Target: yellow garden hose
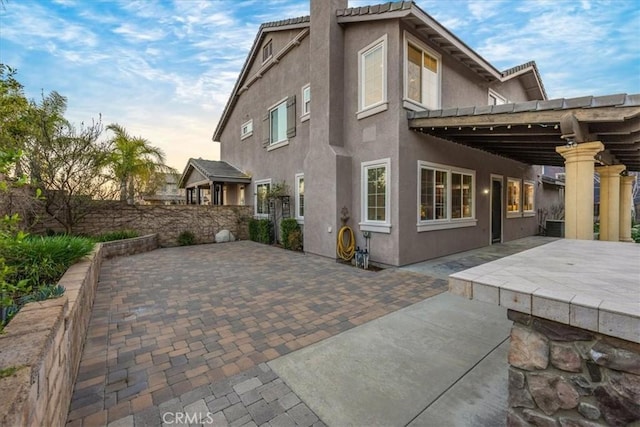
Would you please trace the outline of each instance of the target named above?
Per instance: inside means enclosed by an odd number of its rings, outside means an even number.
[[[355,238],[353,230],[348,226],[343,226],[339,231],[338,235],[337,250],[337,254],[342,260],[348,261],[352,259],[355,253]],[[347,240],[345,243],[345,233],[347,236]]]

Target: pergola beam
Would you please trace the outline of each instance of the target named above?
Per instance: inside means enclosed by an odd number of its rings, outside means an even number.
[[[413,129],[418,128],[472,126],[481,127],[490,126],[517,126],[525,124],[534,124],[541,123],[554,125],[560,123],[560,117],[557,110],[546,110],[542,111],[510,112],[503,114],[485,114],[469,116],[421,117],[422,113],[414,113],[414,117],[409,119],[409,127]],[[640,107],[603,107],[595,109],[584,109],[562,110],[566,113],[572,113],[579,122],[623,122],[624,120],[640,116]]]

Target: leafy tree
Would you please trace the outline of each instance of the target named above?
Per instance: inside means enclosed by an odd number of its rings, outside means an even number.
[[[30,105],[25,96],[22,84],[15,78],[16,70],[4,64],[0,63],[0,156],[15,157],[24,146],[23,142],[30,131],[30,125],[29,121],[30,113]],[[4,171],[0,171],[0,173],[8,173],[8,166]],[[10,163],[13,165],[17,162],[13,161]]]
[[[148,191],[157,185],[160,175],[166,173],[175,173],[176,171],[165,164],[165,155],[161,149],[153,146],[149,141],[141,137],[132,137],[121,125],[113,123],[107,126],[107,130],[112,132],[113,136],[110,141],[113,147],[109,162],[112,173],[119,186],[120,201],[125,201],[129,204],[133,204],[137,196]]]

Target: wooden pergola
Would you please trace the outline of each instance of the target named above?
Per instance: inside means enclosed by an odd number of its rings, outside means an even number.
[[[595,158],[602,165],[624,165],[627,171],[640,171],[640,94],[632,95],[622,94],[598,97],[591,96],[571,99],[559,99],[489,106],[447,109],[409,113],[409,126],[412,130],[483,150],[528,164],[556,166],[564,166],[564,158],[555,151],[557,146],[594,141],[601,141],[606,149]]]

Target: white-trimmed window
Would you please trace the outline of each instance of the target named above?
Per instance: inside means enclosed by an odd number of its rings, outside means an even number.
[[[488,95],[488,105],[499,105],[506,104],[507,102],[506,98],[505,98],[493,90],[489,88]]]
[[[299,221],[304,221],[304,174],[300,173],[295,175],[295,192],[296,208],[295,206],[296,219]]]
[[[310,89],[310,84],[308,84],[302,87],[302,108],[301,121],[304,121],[309,119],[310,115],[310,96],[311,98]]]
[[[287,140],[287,103],[286,99],[269,109],[269,127],[270,131],[269,144],[272,145],[283,142]]]
[[[439,109],[441,104],[441,92],[440,88],[441,84],[441,56],[414,37],[405,32],[405,64],[404,83],[404,106],[408,108],[421,110],[426,109]]]
[[[475,171],[427,162],[418,161],[418,231],[425,231],[476,225],[475,212]]]
[[[262,53],[262,60],[263,64],[265,62],[272,57],[273,53],[273,49],[272,40],[270,40],[263,46]]]
[[[359,98],[357,117],[359,119],[378,113],[387,109],[387,55],[386,51],[387,39],[387,34],[364,48],[358,52]]]
[[[266,179],[264,180],[260,180],[255,182],[254,202],[255,210],[255,215],[258,217],[268,217],[268,202],[267,195],[270,189],[271,183],[271,179]]]
[[[514,178],[508,178],[507,187],[507,217],[513,217],[520,216],[522,212],[521,197],[521,180]]]
[[[523,186],[523,211],[525,216],[529,216],[535,213],[535,183],[532,181],[524,181]]]
[[[253,135],[253,120],[249,120],[241,125],[241,140],[245,139]]]
[[[390,215],[390,158],[375,161],[363,162],[361,165],[361,184],[362,190],[361,195],[362,199],[361,208],[362,206],[360,229],[363,231],[372,231],[377,232],[390,233],[391,224]]]

